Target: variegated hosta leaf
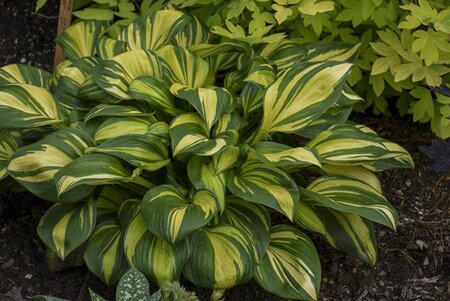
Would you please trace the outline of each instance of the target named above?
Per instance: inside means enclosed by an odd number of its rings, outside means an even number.
[[[47,89],[26,84],[10,84],[0,87],[0,128],[31,128],[55,124],[62,122],[58,107],[52,95]]]
[[[80,91],[81,87],[89,78],[94,67],[99,63],[99,59],[95,57],[84,57],[75,61],[71,64],[63,69],[60,73],[58,84],[55,91],[55,99],[63,105],[69,108],[81,110],[89,110],[93,105],[80,98]],[[104,92],[96,86],[96,91]]]
[[[239,131],[242,129],[243,125],[245,122],[239,114],[235,111],[235,112],[229,114],[225,114],[220,117],[216,125],[213,130],[214,135],[219,135],[222,133],[229,131]]]
[[[119,282],[117,287],[116,300],[119,301],[129,301],[133,300],[140,301],[148,301],[150,294],[150,289],[149,284],[145,276],[140,271],[133,267],[131,267],[122,277]]]
[[[341,61],[354,62],[358,55],[360,44],[353,45],[351,44],[339,42],[322,41],[307,45],[308,53],[304,60],[312,62],[331,61]]]
[[[213,83],[214,78],[212,75],[207,61],[183,48],[181,48],[176,46],[168,45],[156,51],[158,55],[163,58],[164,73],[171,83],[178,83],[184,86],[195,88],[205,87]]]
[[[261,261],[269,244],[270,226],[270,217],[266,209],[262,206],[250,203],[244,200],[237,198],[228,198],[226,201],[226,206],[225,210],[222,214],[217,216],[218,224],[228,224],[233,226],[244,232],[251,237],[255,247],[254,252],[257,262]]]
[[[39,68],[22,64],[10,64],[0,68],[0,86],[7,84],[27,84],[35,86],[45,88],[49,91],[52,79],[52,75],[50,73]]]
[[[163,80],[150,76],[142,76],[132,81],[129,87],[129,94],[132,98],[147,101],[154,109],[159,109],[171,115],[176,115],[182,111],[178,108],[177,108],[173,100],[173,96],[169,90],[169,85]]]
[[[69,60],[75,60],[83,57],[95,55],[95,51],[98,39],[98,38],[106,29],[110,25],[105,21],[93,21],[81,21],[76,23],[68,28],[60,35],[56,38],[56,42],[61,46],[65,54]]]
[[[134,266],[142,272],[156,284],[160,285],[168,280],[178,280],[185,264],[189,257],[189,248],[185,241],[174,244],[169,243],[159,238],[155,235],[151,233],[148,229],[142,214],[138,213],[133,215],[127,226],[124,238],[125,253],[130,264]]]
[[[23,147],[13,154],[8,167],[8,171],[10,175],[32,193],[43,199],[50,201],[57,201],[57,192],[54,181],[54,175],[63,167],[82,155],[88,147],[94,146],[95,144],[91,137],[84,132],[74,128],[65,128],[47,136],[36,143]]]
[[[214,166],[212,162],[208,162],[205,158],[193,157],[189,162],[187,167],[189,180],[192,183],[196,190],[200,190],[205,189],[213,193],[217,199],[219,204],[219,208],[221,212],[225,209],[226,183],[225,184],[226,179],[224,174],[216,174]]]
[[[155,119],[151,116],[146,117],[110,117],[104,122],[100,125],[95,133],[94,138],[96,141],[101,142],[118,137],[131,134],[139,134],[141,135],[155,133],[161,133],[162,137],[164,132],[168,131],[168,125],[165,130],[159,127],[161,126],[154,127],[159,123],[155,123]]]
[[[126,27],[117,37],[118,40],[126,42],[127,48],[131,50],[138,49],[156,50],[169,43],[180,31],[184,29],[191,20],[191,18],[182,12],[175,10],[161,10],[151,14],[137,19]]]
[[[104,154],[88,154],[80,157],[71,162],[59,170],[54,176],[58,194],[58,198],[62,201],[72,202],[80,200],[93,192],[96,185],[115,184],[132,180],[136,172],[123,165],[120,160],[112,156]]]
[[[93,77],[92,73],[91,73],[79,88],[78,93],[78,97],[85,102],[93,104],[117,104],[123,101],[122,99],[115,97],[104,90],[99,86],[98,86]]]
[[[125,52],[126,48],[126,43],[122,41],[118,41],[114,39],[110,38],[106,36],[103,36],[99,38],[96,48],[97,56],[104,60],[109,59],[115,56],[124,52]]]
[[[196,110],[207,124],[208,129],[209,131],[224,113],[231,113],[234,109],[234,102],[233,97],[226,89],[218,87],[198,88],[190,88],[177,83],[176,83],[171,86],[170,91],[177,97],[188,101]]]
[[[248,160],[242,165],[228,174],[227,183],[227,188],[235,195],[247,201],[268,206],[280,212],[292,220],[295,209],[295,205],[299,197],[299,192],[296,183],[283,171],[277,168],[265,164],[255,160]]]
[[[292,133],[304,127],[316,119],[335,103],[340,96],[348,74],[350,70],[351,64],[331,61],[317,63],[303,62],[297,63],[281,74],[273,84],[268,89],[264,97],[264,115],[261,127],[261,133],[274,132],[281,132]]]
[[[248,282],[253,276],[256,259],[254,253],[255,246],[250,237],[244,232],[230,225],[216,226],[218,227],[206,228],[195,232],[188,238],[192,246],[192,254],[185,267],[183,273],[185,278],[199,287],[222,289],[230,288],[234,286]]]
[[[131,164],[132,165],[148,171],[155,171],[167,165],[170,161],[167,147],[157,138],[145,135],[130,134],[108,140],[96,147],[88,149],[88,152],[101,153],[108,154],[119,158]]]
[[[362,181],[371,186],[379,192],[381,193],[382,191],[381,185],[379,180],[376,174],[362,167],[358,166],[350,166],[332,165],[324,164],[323,169],[327,174],[332,175],[342,176]]]
[[[389,141],[384,141],[383,143],[386,148],[391,152],[400,153],[399,156],[389,158],[382,160],[373,161],[363,165],[363,167],[376,172],[385,170],[389,169],[408,168],[414,168],[414,163],[412,158],[408,152],[404,148],[397,144]]]
[[[240,97],[240,103],[244,112],[244,116],[248,116],[248,114],[261,108],[263,104],[263,101],[265,89],[262,88],[255,84],[250,82],[245,85],[241,92]]]
[[[353,213],[340,212],[322,207],[314,207],[314,211],[320,216],[325,226],[325,231],[324,235],[329,244],[336,248],[373,265],[376,261],[377,257],[377,249],[375,231],[372,222]]]
[[[395,209],[384,197],[379,191],[368,184],[364,182],[357,180],[341,176],[330,176],[322,176],[314,181],[303,191],[308,198],[314,202],[321,204],[338,211],[354,213],[373,221],[387,226],[393,229],[397,226],[398,215]]]
[[[248,83],[252,83],[259,86],[263,88],[267,88],[271,84],[272,84],[275,79],[276,75],[276,67],[270,60],[260,57],[256,57],[258,58],[254,58],[253,64],[250,69],[247,76],[244,81]]]
[[[52,206],[44,215],[41,219],[37,229],[38,234],[42,241],[63,260],[73,251],[87,241],[89,237],[94,229],[96,222],[96,211],[94,198],[89,198],[86,203],[74,203],[70,204],[58,203]]]
[[[169,130],[172,142],[172,147],[173,155],[176,156],[183,153],[188,153],[188,152],[203,156],[211,156],[218,152],[226,146],[235,144],[238,137],[237,131],[232,130],[221,133],[214,138],[209,138],[209,132],[206,124],[200,116],[192,113],[185,113],[174,118],[170,126]]]
[[[233,57],[233,53],[237,51],[243,52],[251,55],[253,50],[246,42],[234,41],[230,40],[225,42],[225,41],[218,44],[197,44],[190,47],[182,47],[187,48],[191,52],[198,55],[203,58],[209,58],[221,55],[229,56]]]
[[[306,56],[307,50],[304,46],[298,43],[292,41],[286,40],[279,40],[281,41],[265,44],[259,52],[259,56],[268,58],[273,61],[276,65],[279,71],[291,67],[295,63]]]
[[[97,225],[88,242],[84,255],[84,259],[90,271],[98,277],[105,283],[109,285],[117,283],[128,268],[127,261],[124,252],[123,240],[121,226],[113,220],[110,220]]]
[[[274,142],[264,141],[266,142],[260,142],[252,146],[254,152],[258,159],[267,164],[272,165],[277,167],[296,166],[302,167],[307,166],[313,165],[321,167],[321,164],[319,160],[318,156],[314,151],[307,147],[297,147],[293,148],[287,145],[282,144]]]
[[[162,185],[149,190],[144,197],[142,204],[142,214],[150,231],[168,242],[173,243],[180,241],[194,231],[206,225],[216,215],[219,210],[219,206],[218,201],[214,194],[206,190],[200,190],[195,193],[190,201],[173,185]]]
[[[133,99],[129,94],[129,87],[133,80],[141,76],[153,76],[159,78],[162,76],[162,69],[160,64],[160,60],[153,51],[139,49],[137,50],[128,51],[100,63],[93,69],[93,77],[97,85],[101,87],[105,91],[115,97],[122,99]]]
[[[319,290],[320,292],[321,275],[320,260],[313,243],[306,234],[292,226],[286,225],[277,225],[272,228],[270,239],[270,244],[262,261],[258,266],[255,274],[255,278],[259,285],[267,291],[286,299],[303,300],[318,300]]]
[[[223,150],[218,153],[217,153],[212,157],[215,171],[215,174],[219,174],[235,166],[238,162],[240,155],[240,148],[236,146],[228,146],[223,149]]]
[[[325,227],[319,216],[316,214],[315,210],[308,205],[301,199],[297,202],[293,220],[296,224],[309,230],[323,234],[325,233]]]
[[[118,105],[100,104],[91,109],[84,117],[85,122],[86,122],[94,118],[101,117],[112,117],[110,116],[124,117],[128,116],[132,117],[136,117],[149,116],[153,114],[146,113],[138,107],[132,106]]]
[[[373,133],[370,129],[362,130],[357,126],[348,124],[341,124],[333,127],[321,133],[307,144],[319,153],[322,163],[338,165],[354,165],[373,164],[382,164],[387,163],[384,167],[389,168],[388,162],[396,162],[399,167],[408,168],[413,167],[413,163],[412,159],[406,150],[398,145],[382,138]]]
[[[72,61],[66,59],[59,63],[54,69],[53,75],[52,78],[52,83],[53,87],[56,87],[59,81],[60,73],[67,67],[73,63]]]
[[[348,119],[354,107],[350,105],[349,106],[343,107],[334,106],[330,108],[323,114],[317,119],[313,121],[306,126],[295,132],[295,134],[309,139],[313,139],[314,138],[324,131],[337,124],[344,124]]]
[[[127,188],[122,186],[116,185],[105,185],[102,189],[96,200],[97,215],[99,218],[108,217],[116,217],[120,207],[126,200],[133,198],[133,194],[131,189],[125,189]]]
[[[0,129],[0,180],[6,177],[8,173],[7,168],[10,159],[14,152],[18,150],[19,148],[14,138],[10,133]]]
[[[195,17],[190,17],[190,19],[186,26],[180,31],[176,34],[172,41],[172,44],[185,48],[189,48],[196,45],[206,43],[209,38],[209,34],[208,29],[203,26],[199,20]]]

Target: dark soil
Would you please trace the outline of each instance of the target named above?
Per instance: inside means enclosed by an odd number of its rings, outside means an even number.
[[[412,123],[409,119],[355,116],[356,120],[371,127],[381,135],[402,145],[410,151],[416,163],[416,170],[400,170],[385,172],[380,175],[386,196],[399,211],[399,226],[396,232],[378,226],[378,263],[373,267],[332,249],[318,237],[314,237],[322,262],[323,280],[320,300],[362,301],[407,300],[450,300],[450,221],[449,216],[450,178],[429,170],[431,161],[418,151],[417,145],[429,144],[432,136],[427,127]],[[72,300],[87,300],[87,286],[110,300],[114,300],[114,288],[105,286],[83,267],[66,270],[62,272],[51,272],[46,264],[44,248],[35,231],[39,219],[48,207],[46,203],[27,193],[8,191],[0,195],[0,300],[22,301],[33,295],[41,294],[57,296]],[[43,11],[44,17],[33,14],[35,0],[0,0],[0,65],[23,62],[51,70],[54,46],[53,41],[56,30],[56,19],[50,17],[57,14],[56,0],[50,1]],[[276,301],[280,299],[265,292],[253,282],[227,291],[225,300],[238,301],[269,300]],[[186,286],[196,291],[202,300],[208,300],[209,291]]]

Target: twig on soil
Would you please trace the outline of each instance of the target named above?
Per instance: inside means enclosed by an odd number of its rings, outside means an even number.
[[[89,279],[89,272],[87,272],[84,280],[82,286],[78,295],[77,301],[82,301],[86,291],[88,279]]]
[[[48,16],[44,14],[37,12],[32,12],[32,14],[37,15],[39,17],[46,18],[44,19],[51,20],[56,19],[59,17],[57,16]]]
[[[422,274],[417,268],[415,265],[415,263],[411,256],[406,253],[405,251],[398,249],[394,248],[396,249],[386,249],[386,252],[398,252],[404,257],[408,264],[409,264],[416,274],[422,276]]]

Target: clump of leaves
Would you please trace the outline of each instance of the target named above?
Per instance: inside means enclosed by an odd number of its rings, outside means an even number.
[[[438,172],[446,173],[450,173],[450,139],[445,140],[441,139],[433,139],[431,146],[419,146],[419,148],[428,158],[433,160],[435,162],[429,167]]]
[[[211,34],[196,18],[179,11],[167,9],[140,17],[116,33],[108,31],[109,21],[79,21],[57,38],[68,59],[60,64],[53,75],[34,67],[13,64],[0,69],[0,79],[1,175],[10,176],[38,197],[54,203],[41,219],[37,231],[45,245],[62,259],[78,249],[84,250],[84,260],[89,269],[107,284],[116,284],[129,267],[135,267],[158,286],[183,277],[197,286],[214,289],[212,300],[218,300],[225,290],[254,278],[262,288],[285,299],[318,300],[321,280],[320,260],[313,243],[304,229],[322,234],[330,245],[372,264],[377,260],[374,222],[396,229],[398,213],[383,195],[375,172],[393,168],[412,168],[413,162],[407,151],[400,146],[382,138],[369,128],[347,120],[354,103],[360,99],[346,83],[357,54],[357,47],[339,44],[313,44],[305,46],[283,37],[267,40],[256,36]],[[22,138],[31,128],[41,135],[36,142],[27,145]]]

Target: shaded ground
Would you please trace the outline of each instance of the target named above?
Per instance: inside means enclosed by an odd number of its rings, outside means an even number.
[[[417,150],[417,145],[429,144],[432,137],[426,126],[415,124],[405,119],[392,119],[362,116],[355,116],[357,120],[371,127],[384,137],[398,142],[410,151],[416,163],[416,169],[385,172],[381,174],[385,195],[399,211],[399,229],[395,232],[383,227],[378,227],[378,263],[373,267],[351,258],[330,248],[318,237],[314,239],[322,260],[323,278],[321,300],[357,301],[418,300],[450,300],[450,224],[449,217],[450,179],[427,169],[432,162]],[[113,301],[114,289],[106,287],[84,268],[74,268],[58,273],[50,272],[45,261],[44,249],[35,232],[40,217],[48,205],[29,194],[9,191],[0,195],[0,300],[23,300],[37,294],[46,294],[63,297],[72,300],[88,300],[86,293],[88,286]],[[34,1],[0,0],[0,66],[15,62],[30,63],[50,70],[53,57],[53,41],[56,30],[56,20],[32,15]],[[231,290],[225,296],[226,300],[237,301],[251,301],[282,300],[262,291],[254,282]],[[56,0],[52,0],[43,12],[48,16],[56,15]],[[208,291],[196,289],[202,300],[208,300]]]

